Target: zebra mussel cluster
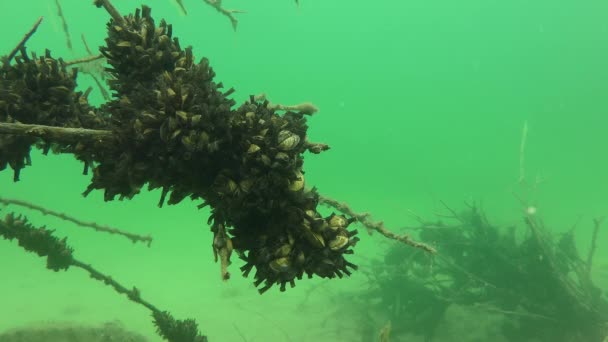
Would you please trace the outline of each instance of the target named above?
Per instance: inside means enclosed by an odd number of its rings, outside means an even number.
[[[93,128],[111,130],[117,137],[111,142],[64,150],[91,161],[94,175],[84,195],[98,189],[103,190],[105,200],[132,198],[144,188],[161,190],[159,205],[180,203],[185,198],[203,202],[200,207],[208,206],[212,209],[209,221],[214,237],[212,246],[227,267],[233,250],[246,263],[241,269],[245,277],[255,268],[254,282],[262,294],[276,284],[283,290],[305,275],[333,278],[348,275],[357,267],[345,259],[357,242],[356,231],[348,229],[353,220],[334,214],[324,217],[318,212],[319,197],[315,189],[306,188],[303,153],[319,153],[325,149],[324,145],[310,143],[307,139],[306,112],[288,111],[280,116],[267,101],[259,101],[254,97],[234,109],[235,101],[228,97],[235,91],[231,88],[223,92],[223,84],[213,81],[215,74],[206,57],[195,63],[191,47],[182,48],[170,25],[163,20],[156,26],[149,7],[143,6],[134,13],[108,22],[106,44],[100,50],[107,60],[113,99],[99,108],[87,111],[99,118]],[[66,89],[67,94],[76,98],[73,86]],[[40,118],[31,123],[47,123]],[[42,94],[50,89],[38,89]]]
[[[0,63],[0,122],[47,125],[59,127],[103,127],[103,120],[92,112],[87,100],[89,92],[75,92],[76,86],[77,69],[67,70],[62,59],[53,58],[50,51],[46,50],[44,55],[38,56],[34,53],[29,55],[23,46],[19,55],[15,56],[14,63],[10,63],[5,56]],[[9,166],[14,170],[13,180],[18,182],[22,169],[31,164],[30,150],[33,145],[38,143],[46,155],[51,148],[58,148],[58,146],[30,137],[10,135],[0,135],[0,171]],[[63,150],[74,146],[64,146]]]
[[[325,278],[341,277],[352,274],[350,269],[356,269],[356,265],[346,261],[343,254],[352,254],[350,247],[354,246],[359,239],[355,236],[358,231],[347,229],[351,221],[340,215],[333,214],[323,219],[315,210],[307,210],[304,214],[301,221],[287,229],[267,229],[256,236],[248,236],[247,240],[250,245],[249,254],[242,257],[247,263],[240,268],[246,277],[255,266],[255,285],[259,287],[259,293],[263,293],[277,283],[284,292],[287,284],[294,288],[296,279],[301,279],[305,273],[310,278],[316,275]]]

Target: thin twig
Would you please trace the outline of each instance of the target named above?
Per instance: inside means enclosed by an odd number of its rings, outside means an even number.
[[[440,229],[444,229],[448,228],[453,229],[458,229],[464,227],[461,225],[453,225],[449,226],[436,224],[427,224],[429,225],[411,226],[403,226],[398,229],[401,230],[425,230]]]
[[[110,15],[113,19],[116,24],[121,26],[124,27],[125,23],[124,19],[117,9],[113,6],[109,0],[95,0],[94,4],[98,7],[103,7]]]
[[[528,208],[529,206],[528,202],[525,200],[514,191],[512,191],[512,194],[519,203],[520,201],[520,204],[523,208],[524,210]]]
[[[96,76],[92,73],[90,73],[89,76],[93,79],[101,93],[104,100],[109,101],[111,98],[108,92],[104,87],[103,85]]]
[[[572,232],[574,232],[576,228],[577,228],[579,224],[582,219],[583,216],[581,215],[580,214],[577,218],[577,219],[570,229],[569,231]]]
[[[67,22],[63,13],[62,8],[60,2],[60,0],[55,0],[55,2],[57,9],[57,13],[60,18],[62,22],[62,26],[64,33],[66,37],[66,43],[69,50],[73,50],[71,38],[68,28]]]
[[[42,15],[35,23],[33,26],[25,35],[15,48],[11,51],[9,55],[8,54],[7,62],[10,62],[15,56],[24,46],[27,41],[35,32],[41,23],[43,19]]]
[[[176,2],[182,13],[182,14],[187,15],[187,11],[184,5],[182,0],[173,0]]]
[[[306,303],[312,294],[318,292],[317,290],[323,286],[327,285],[328,281],[327,280],[314,285],[307,290],[300,304],[298,305],[296,310],[299,311],[303,309]]]
[[[258,316],[275,327],[276,329],[282,333],[284,337],[284,341],[293,342],[293,341],[290,336],[286,329],[280,324],[258,311],[245,306],[237,302],[235,306],[241,310],[252,313]]]
[[[443,217],[456,219],[457,220],[461,222],[463,222],[463,221],[459,214],[457,213],[442,200],[440,200],[440,203],[450,212],[452,216],[446,216],[444,215]]]
[[[81,34],[81,40],[85,48],[85,49],[89,55],[93,55],[93,53],[91,49],[89,47],[85,37],[84,34]],[[104,56],[102,55],[100,54],[100,56]]]
[[[229,19],[234,30],[236,31],[238,23],[238,21],[234,15],[234,14],[241,13],[245,13],[244,11],[238,10],[229,10],[222,7],[222,0],[204,0],[204,2],[216,9],[219,12],[229,18]]]
[[[538,244],[539,249],[545,263],[546,262],[550,271],[554,274],[557,283],[556,286],[560,286],[561,288],[572,301],[575,310],[579,310],[587,312],[591,312],[595,310],[592,303],[581,299],[581,298],[588,297],[584,287],[580,288],[567,274],[564,274],[559,271],[558,262],[552,249],[551,242],[547,241],[546,237],[540,230],[544,231],[544,227],[541,220],[537,220],[531,216],[525,216],[525,223],[530,229],[534,238]],[[583,277],[579,276],[579,280],[585,280],[586,274]]]
[[[520,312],[509,310],[503,310],[496,307],[491,306],[491,304],[485,304],[475,303],[472,307],[491,312],[495,312],[507,315],[511,315],[523,317],[527,317],[547,320],[555,322],[559,322],[559,320],[545,315],[532,313],[528,312]]]
[[[294,105],[288,105],[276,104],[269,101],[266,107],[272,110],[287,111],[291,111],[298,112],[305,115],[312,115],[318,111],[318,107],[310,102],[306,102]],[[255,101],[268,101],[266,93],[261,93],[261,94],[254,96]]]
[[[150,310],[153,314],[154,322],[157,328],[157,333],[169,341],[193,341],[208,342],[206,336],[202,336],[198,330],[196,322],[192,320],[179,321],[175,320],[171,314],[166,311],[162,311],[155,306],[141,298],[141,294],[138,288],[134,287],[132,289],[128,289],[116,281],[111,277],[104,274],[98,271],[90,265],[79,261],[75,259],[72,259],[71,265],[82,269],[89,273],[91,278],[98,280],[111,287],[119,294],[125,294],[130,300],[143,306]],[[174,336],[188,336],[187,339]]]
[[[68,66],[76,64],[86,63],[94,61],[101,59],[102,59],[105,57],[101,54],[97,55],[93,55],[65,62],[64,63],[65,66]]]
[[[81,34],[81,39],[86,51],[91,56],[66,63],[66,65],[80,63],[81,63],[86,65],[78,66],[78,70],[84,73],[89,75],[93,79],[101,93],[104,100],[109,101],[111,98],[108,92],[102,83],[97,76],[98,75],[103,79],[112,77],[105,71],[103,58],[105,57],[102,54],[94,55],[87,42],[84,34]]]
[[[424,218],[412,210],[411,209],[407,209],[407,214],[418,222],[423,226],[426,226],[428,223]]]
[[[497,286],[491,283],[479,276],[458,265],[451,261],[446,257],[442,256],[441,254],[437,254],[437,258],[448,266],[458,270],[463,273],[467,275],[469,279],[477,281],[481,283],[486,286],[490,287],[497,290],[501,289]]]
[[[68,128],[40,125],[36,125],[12,123],[0,123],[0,135],[4,134],[36,137],[46,139],[55,142],[67,143],[90,142],[95,142],[102,143],[112,141],[116,139],[116,137],[111,131],[105,130],[98,130],[79,128]]]
[[[134,243],[139,242],[145,242],[149,248],[152,241],[151,236],[143,236],[122,231],[118,229],[100,225],[93,222],[85,222],[62,213],[56,212],[34,204],[24,201],[13,199],[0,198],[0,204],[7,206],[12,205],[18,206],[37,211],[45,215],[53,216],[66,221],[71,222],[79,226],[91,228],[97,231],[120,235],[124,236]]]
[[[354,218],[368,229],[376,231],[386,237],[403,243],[413,247],[422,249],[430,253],[436,253],[436,249],[433,247],[423,243],[412,240],[408,234],[398,235],[386,229],[382,221],[372,221],[369,214],[366,213],[362,214],[355,213],[346,203],[341,203],[333,199],[320,195],[319,200],[320,203],[331,207],[345,214]]]
[[[118,293],[126,295],[130,300],[145,307],[152,312],[152,316],[154,319],[154,323],[158,329],[157,333],[170,341],[178,341],[183,339],[173,338],[167,338],[167,335],[172,336],[189,336],[188,341],[196,341],[207,342],[207,337],[200,335],[197,325],[193,320],[179,321],[175,320],[169,312],[160,310],[149,302],[141,298],[141,293],[138,288],[134,286],[131,290],[127,288],[115,280],[111,277],[100,272],[92,266],[72,258],[71,266],[80,268],[86,271],[93,279],[98,280],[109,286]]]
[[[232,324],[234,329],[244,342],[248,342],[248,340],[242,332],[234,322]]]
[[[522,135],[520,144],[519,159],[519,178],[518,180],[519,184],[523,184],[525,181],[525,150],[528,132],[528,124],[525,120],[523,126],[522,131]]]
[[[150,303],[142,299],[140,295],[140,291],[135,287],[128,289],[116,281],[111,277],[104,274],[98,271],[90,265],[74,259],[71,264],[71,265],[82,269],[88,272],[91,278],[101,281],[105,284],[111,287],[120,294],[124,294],[132,301],[142,305],[147,308],[151,311],[157,313],[161,312],[160,310]]]
[[[588,256],[587,261],[587,269],[591,271],[593,260],[593,258],[597,247],[596,242],[599,230],[602,223],[603,223],[604,217],[600,217],[602,218],[597,218],[593,219],[594,225],[594,227],[592,235],[591,245]]]

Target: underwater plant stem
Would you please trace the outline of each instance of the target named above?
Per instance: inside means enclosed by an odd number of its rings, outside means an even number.
[[[362,214],[354,212],[346,203],[342,203],[336,200],[323,196],[319,196],[319,201],[320,203],[331,207],[345,214],[354,218],[368,229],[376,231],[387,238],[395,240],[416,248],[418,248],[430,253],[436,253],[436,249],[433,247],[423,243],[415,241],[407,234],[399,235],[392,232],[385,228],[383,221],[372,221],[369,214],[366,213]]]
[[[110,131],[106,130],[98,130],[79,128],[68,128],[40,125],[13,123],[0,123],[0,135],[5,134],[23,136],[37,137],[52,142],[62,143],[95,142],[102,143],[115,140],[116,136]]]
[[[43,19],[42,15],[35,23],[32,27],[25,35],[15,48],[10,52],[7,58],[7,61],[10,62],[15,56],[24,46],[25,44],[29,39],[35,32],[41,23]]]
[[[93,222],[85,222],[62,213],[56,212],[34,204],[24,201],[13,199],[9,199],[0,197],[0,203],[6,206],[10,205],[14,205],[37,211],[45,215],[53,216],[66,221],[71,222],[79,226],[91,228],[97,231],[120,235],[124,236],[134,243],[139,242],[144,242],[149,248],[153,238],[149,236],[143,236],[122,231],[118,229],[100,225]]]
[[[588,256],[587,261],[587,269],[590,271],[592,267],[593,259],[597,247],[596,243],[599,230],[600,227],[604,219],[604,217],[600,217],[602,218],[596,218],[593,220],[594,224],[594,229],[592,235],[591,245]]]

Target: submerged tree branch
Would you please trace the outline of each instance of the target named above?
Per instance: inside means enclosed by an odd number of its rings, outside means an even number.
[[[113,132],[106,130],[98,130],[79,128],[68,128],[40,125],[13,123],[0,123],[0,135],[3,134],[25,136],[41,138],[53,142],[69,143],[86,142],[96,142],[100,143],[112,141],[116,139],[116,137]]]

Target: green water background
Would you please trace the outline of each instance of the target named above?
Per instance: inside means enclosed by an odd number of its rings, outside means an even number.
[[[583,215],[577,232],[580,248],[588,248],[592,218],[608,214],[608,95],[608,4],[603,1],[393,1],[302,0],[299,8],[289,0],[227,1],[225,7],[247,10],[239,16],[239,32],[232,32],[228,20],[200,1],[184,0],[189,16],[183,16],[171,0],[144,1],[153,7],[153,16],[171,21],[183,46],[193,45],[196,57],[208,56],[220,82],[237,89],[235,99],[241,103],[249,94],[267,93],[272,101],[287,104],[311,101],[321,109],[310,121],[309,140],[328,143],[333,149],[320,155],[306,155],[305,166],[307,185],[317,186],[322,193],[347,202],[357,210],[369,212],[393,229],[415,223],[407,211],[429,217],[442,209],[440,200],[460,209],[465,201],[481,201],[494,223],[513,224],[522,221],[523,207],[513,195],[520,173],[520,144],[524,122],[529,126],[525,152],[525,174],[528,181],[543,180],[529,199],[554,232],[566,231]],[[301,280],[295,289],[280,294],[276,289],[261,297],[238,273],[239,260],[231,267],[235,276],[227,284],[219,281],[219,266],[212,262],[211,234],[206,223],[208,212],[195,209],[196,203],[186,202],[174,207],[156,208],[159,192],[144,192],[131,201],[104,203],[100,191],[81,197],[89,178],[81,175],[82,166],[69,156],[43,157],[35,151],[32,166],[22,172],[22,182],[12,183],[12,171],[0,172],[0,196],[29,201],[82,218],[155,237],[151,249],[22,210],[37,224],[47,224],[69,238],[79,259],[91,263],[126,284],[140,287],[145,298],[180,318],[194,317],[213,341],[241,341],[234,324],[247,336],[274,341],[285,340],[282,327],[297,341],[334,341],[336,337],[326,337],[320,324],[335,305],[326,299],[333,293],[360,289],[366,278],[358,272],[350,279],[332,281],[312,294],[305,307],[298,306],[318,280]],[[0,330],[44,320],[99,322],[116,319],[155,339],[147,312],[77,270],[55,274],[44,269],[44,260],[22,253],[15,243],[0,241]],[[79,36],[84,33],[91,47],[102,45],[108,14],[85,1],[62,1],[75,51],[68,51],[53,0],[0,1],[0,54],[7,54],[41,14],[46,20],[26,46],[42,55],[45,47],[66,60],[86,55]],[[370,259],[381,257],[389,244],[379,236],[363,237],[352,260],[363,265]],[[608,252],[602,243],[597,253],[598,278],[607,288],[608,278],[599,268],[608,265]],[[137,7],[141,1],[115,0],[116,5],[123,14]],[[82,89],[95,84],[83,74],[78,78]],[[101,95],[95,89],[91,102],[101,104]],[[607,241],[608,230],[600,232],[600,242]]]

